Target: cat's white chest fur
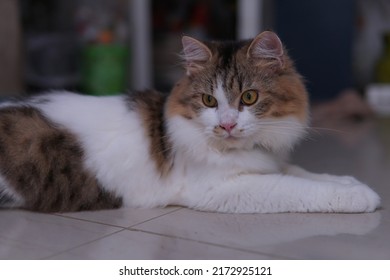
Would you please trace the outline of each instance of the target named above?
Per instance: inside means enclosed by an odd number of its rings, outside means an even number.
[[[205,174],[214,173],[212,171],[219,172],[219,176],[223,177],[223,173],[232,174],[256,172],[265,174],[270,173],[279,173],[281,168],[277,159],[272,154],[260,149],[228,149],[224,151],[220,151],[209,143],[207,139],[195,124],[192,124],[180,117],[170,118],[168,125],[168,132],[173,140],[176,154],[176,160],[202,167],[202,172],[207,171]]]

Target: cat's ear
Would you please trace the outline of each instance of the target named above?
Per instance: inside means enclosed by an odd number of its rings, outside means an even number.
[[[255,37],[252,41],[248,49],[247,54],[247,58],[262,59],[268,59],[271,61],[279,63],[280,67],[283,67],[283,56],[284,52],[282,43],[278,36],[274,32],[268,31],[264,31]]]
[[[206,63],[210,61],[212,54],[210,50],[206,45],[199,41],[191,37],[185,36],[182,37],[183,53],[183,57],[185,61],[185,65],[187,72],[187,76],[200,70],[204,67]]]

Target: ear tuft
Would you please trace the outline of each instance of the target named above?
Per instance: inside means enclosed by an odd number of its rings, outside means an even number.
[[[186,63],[187,75],[193,73],[202,69],[207,62],[211,59],[212,55],[211,51],[206,45],[199,41],[191,37],[183,36],[182,40],[183,50],[183,57]]]
[[[282,43],[278,36],[274,32],[268,31],[264,31],[255,37],[248,48],[247,55],[248,58],[263,59],[273,59],[279,62],[281,67],[283,65],[283,56],[284,52]]]

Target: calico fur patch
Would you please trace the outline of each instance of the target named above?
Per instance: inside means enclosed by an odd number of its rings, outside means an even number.
[[[43,116],[38,110],[31,107],[8,107],[0,110],[0,172],[13,189],[24,201],[23,208],[42,212],[92,210],[110,208],[119,208],[122,204],[122,200],[102,189],[95,177],[86,170],[83,165],[83,152],[75,137],[71,133],[64,129],[56,126]],[[4,201],[10,197],[4,197]]]
[[[144,91],[140,91],[129,94],[127,98],[131,110],[135,110],[139,112],[142,118],[143,123],[146,130],[147,136],[150,141],[150,153],[156,164],[158,171],[163,175],[167,174],[173,166],[172,144],[166,134],[166,128],[164,120],[164,108],[166,97],[164,94],[153,90],[148,90]]]

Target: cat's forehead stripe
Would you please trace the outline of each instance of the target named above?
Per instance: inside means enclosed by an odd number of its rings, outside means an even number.
[[[218,101],[219,106],[225,107],[229,105],[228,98],[227,100],[225,89],[223,85],[223,83],[219,78],[217,81],[217,85],[214,93],[216,98]]]
[[[231,64],[234,60],[233,58],[234,58],[237,53],[246,43],[247,42],[242,41],[240,42],[229,42],[221,43],[217,46],[219,58],[218,62],[218,66],[221,70],[222,69],[230,68]]]
[[[238,51],[244,46],[244,42],[235,43],[231,42],[226,43],[218,44],[218,55],[216,69],[216,79],[222,81],[221,85],[225,91],[225,96],[230,104],[237,98],[237,94],[241,93],[243,89],[245,75],[244,77],[241,72],[243,71],[242,67],[238,64],[243,63],[237,57]]]

